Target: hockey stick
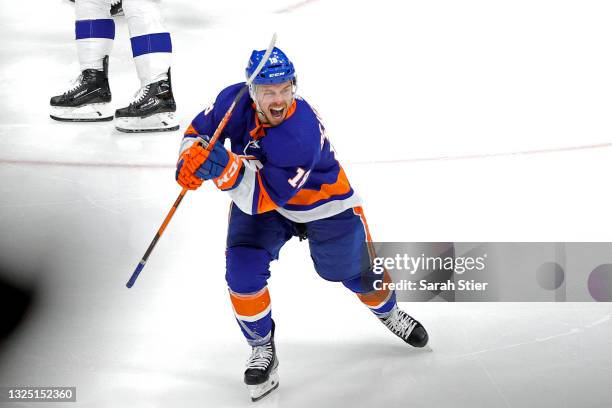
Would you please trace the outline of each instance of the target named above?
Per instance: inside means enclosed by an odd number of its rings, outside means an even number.
[[[247,80],[244,86],[236,96],[217,127],[205,150],[211,151],[221,134],[230,118],[237,103],[242,97],[262,69],[271,54],[276,42],[277,35],[274,33],[269,45],[264,55],[255,70]],[[133,286],[140,273],[143,269],[150,255],[181,202],[188,190],[183,188],[153,239],[137,266],[126,285],[128,289]]]

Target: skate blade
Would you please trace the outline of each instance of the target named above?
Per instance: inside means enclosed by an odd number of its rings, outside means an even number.
[[[278,374],[275,370],[274,372],[270,374],[269,380],[261,384],[255,385],[248,385],[250,396],[252,401],[255,402],[260,400],[268,395],[273,391],[279,386],[279,378]]]
[[[116,118],[116,129],[119,131],[129,133],[150,132],[174,131],[179,129],[179,125],[174,116],[174,112],[165,112],[156,114],[146,117],[127,118],[127,117]]]
[[[78,107],[67,107],[51,106],[50,117],[55,120],[70,122],[86,122],[109,121],[114,118],[114,113],[109,103],[95,103],[93,104],[89,104]]]

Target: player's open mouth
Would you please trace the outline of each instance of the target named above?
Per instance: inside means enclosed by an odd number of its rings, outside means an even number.
[[[276,119],[280,119],[283,118],[284,111],[284,107],[280,107],[282,108],[271,108],[269,109],[272,117]]]

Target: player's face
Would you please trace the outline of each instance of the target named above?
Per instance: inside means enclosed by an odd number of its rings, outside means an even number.
[[[268,85],[258,85],[256,89],[256,95],[259,106],[263,112],[264,117],[262,121],[271,125],[272,126],[276,126],[283,122],[293,101],[293,85],[291,81],[280,84]]]

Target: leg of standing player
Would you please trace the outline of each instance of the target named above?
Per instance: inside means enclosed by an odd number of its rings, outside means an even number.
[[[81,73],[69,88],[63,94],[52,97],[50,101],[51,109],[51,118],[63,121],[97,121],[112,120],[113,114],[110,107],[111,93],[108,78],[108,56],[111,52],[115,33],[115,26],[110,14],[111,0],[77,0],[75,4],[75,34],[77,50]]]
[[[278,386],[277,360],[274,343],[274,323],[267,281],[270,276],[269,266],[271,261],[278,258],[280,249],[292,235],[293,224],[275,211],[257,215],[247,215],[233,204],[230,209],[230,216],[228,230],[226,258],[226,280],[228,284],[231,301],[237,322],[252,350],[244,376],[244,380],[254,401],[262,398]]]
[[[159,0],[123,0],[123,9],[129,28],[132,52],[136,69],[140,82],[140,89],[136,94],[133,101],[126,107],[118,109],[115,113],[117,130],[127,132],[144,132],[177,130],[179,126],[175,118],[176,106],[172,89],[170,70],[172,51],[171,35],[166,28],[160,11]]]

